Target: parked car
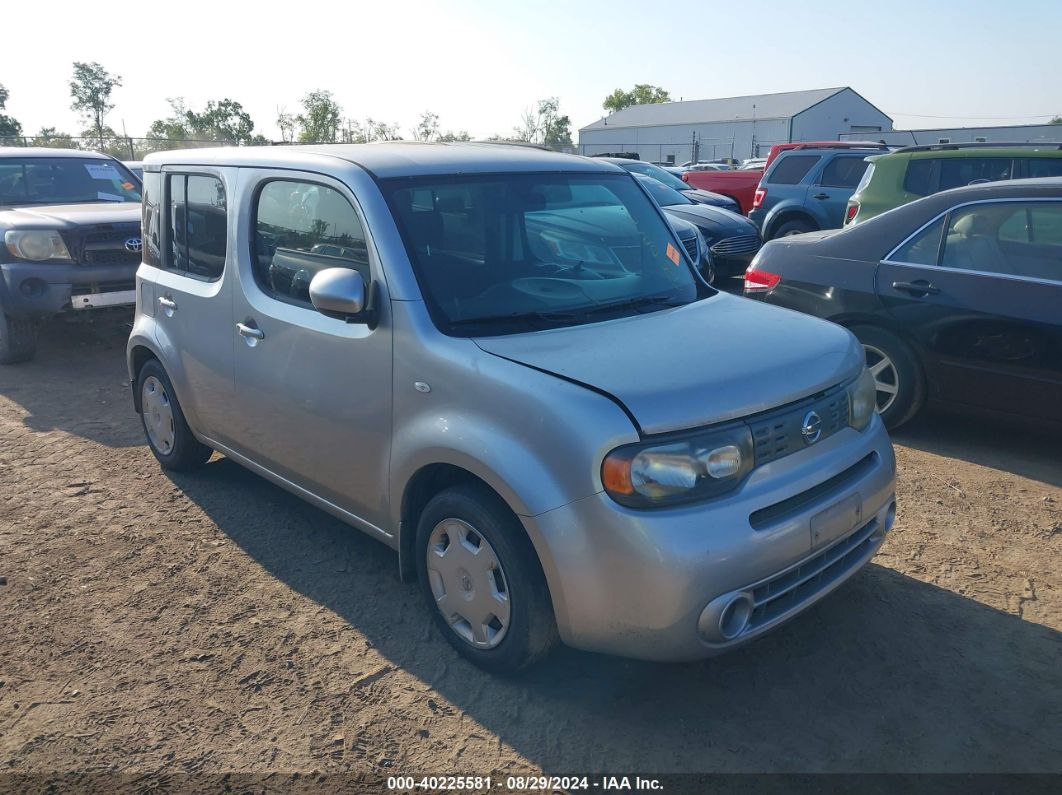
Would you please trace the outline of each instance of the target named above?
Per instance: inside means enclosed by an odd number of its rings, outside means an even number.
[[[734,212],[741,212],[738,203],[729,197],[691,187],[680,178],[660,167],[645,162],[620,158],[600,158],[617,165],[632,173],[639,174],[650,177],[679,192],[695,203],[721,207]]]
[[[756,170],[763,171],[767,162],[767,158],[750,158],[742,161],[739,170]]]
[[[717,193],[728,197],[737,202],[742,214],[748,214],[752,207],[756,190],[763,172],[755,171],[734,170],[732,171],[689,171],[683,174],[682,179],[692,187]]]
[[[142,161],[123,161],[123,165],[138,178],[138,180],[142,179],[143,173],[143,165]]]
[[[728,276],[744,273],[762,244],[756,226],[748,219],[729,210],[695,203],[679,192],[647,176],[636,174],[637,179],[669,216],[693,224],[701,234],[706,242],[709,254],[706,259],[706,268],[701,272],[711,284],[717,275]]]
[[[509,671],[534,662],[560,640],[582,649],[660,660],[705,658],[755,639],[820,599],[858,571],[881,546],[895,514],[893,452],[873,405],[873,384],[856,338],[838,326],[717,292],[699,278],[662,212],[631,175],[608,162],[488,144],[396,144],[245,148],[156,153],[145,159],[145,258],[138,274],[139,304],[127,351],[133,395],[152,452],[167,470],[201,466],[214,449],[398,550],[402,575],[416,577],[440,632],[461,655],[488,670]],[[273,276],[298,262],[307,286]]]
[[[816,147],[812,149],[796,148],[783,151],[763,175],[755,193],[753,208],[749,215],[765,240],[824,229],[840,228],[843,224],[845,207],[867,167],[866,156],[876,150],[853,147],[830,148]]]
[[[949,189],[973,184],[1012,179],[1053,177],[1062,176],[1062,145],[1055,143],[1029,144],[995,144],[975,143],[904,147],[891,153],[867,158],[870,164],[847,205],[844,226],[851,226],[918,198]]]
[[[989,411],[1029,421],[1062,424],[1062,215],[1062,178],[978,185],[944,192],[906,205],[841,232],[824,232],[777,240],[764,246],[746,274],[745,296],[833,320],[851,329],[862,341],[876,384],[878,408],[889,427],[896,427],[914,416],[925,403]]]
[[[106,155],[62,149],[12,147],[0,149],[0,235],[4,243],[0,251],[0,364],[23,362],[34,358],[41,322],[59,313],[135,303],[134,275],[140,260],[140,182],[118,161]]]
[[[692,172],[707,171],[728,171],[732,169],[728,164],[708,162],[706,163],[700,163],[692,164],[686,168],[687,170]]]

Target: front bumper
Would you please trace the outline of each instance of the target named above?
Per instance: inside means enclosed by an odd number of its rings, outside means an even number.
[[[135,302],[135,276],[138,264],[89,265],[65,263],[0,262],[0,273],[4,313],[14,316],[47,316],[72,308],[89,308],[95,306],[110,306]],[[85,295],[106,297],[79,299]]]
[[[815,445],[757,468],[736,494],[701,505],[643,511],[622,508],[602,492],[524,521],[537,546],[550,587],[562,640],[575,648],[654,660],[690,660],[713,656],[753,640],[810,606],[856,573],[879,549],[895,515],[895,462],[891,444],[879,417],[862,433],[848,427]]]

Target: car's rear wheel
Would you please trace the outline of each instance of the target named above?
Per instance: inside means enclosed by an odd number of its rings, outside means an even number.
[[[194,469],[207,461],[213,452],[211,448],[203,444],[195,437],[187,423],[167,374],[161,364],[156,359],[150,359],[141,368],[137,383],[143,428],[151,451],[165,469],[179,471]]]
[[[816,231],[815,225],[809,221],[804,219],[794,219],[785,222],[775,229],[771,238],[779,238]]]
[[[28,361],[34,358],[37,348],[38,333],[41,321],[36,318],[10,317],[0,307],[0,364],[13,364]]]
[[[517,519],[499,498],[485,487],[470,484],[449,488],[431,499],[421,514],[417,527],[418,572],[420,584],[439,629],[458,653],[482,669],[497,673],[510,673],[530,665],[545,656],[556,642],[557,633],[548,587],[535,551]]]
[[[867,365],[874,379],[878,412],[887,427],[895,428],[910,420],[918,413],[925,399],[925,380],[915,355],[910,346],[891,332],[872,326],[855,326],[851,330],[863,344]]]

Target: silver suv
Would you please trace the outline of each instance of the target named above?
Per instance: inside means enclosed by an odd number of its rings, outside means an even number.
[[[573,647],[649,659],[680,660],[710,656],[758,637],[833,590],[872,558],[893,523],[895,466],[860,345],[846,329],[820,320],[719,293],[702,280],[660,210],[630,174],[605,162],[499,145],[376,145],[195,150],[150,155],[144,164],[144,261],[137,274],[137,314],[127,353],[134,400],[154,455],[167,470],[199,466],[216,450],[396,549],[402,575],[417,578],[442,633],[462,655],[489,671],[515,670],[542,657],[559,638]]]

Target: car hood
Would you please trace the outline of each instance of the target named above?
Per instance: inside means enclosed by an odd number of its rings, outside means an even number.
[[[680,191],[688,198],[699,203],[706,203],[710,205],[720,206],[730,204],[737,206],[737,202],[724,195],[710,191],[687,186]]]
[[[29,228],[70,229],[78,227],[112,223],[126,223],[139,222],[141,214],[141,204],[137,202],[103,202],[84,204],[26,206],[0,211],[0,225],[9,228]]]
[[[707,238],[714,239],[739,235],[758,234],[758,229],[749,219],[725,209],[704,204],[688,205],[682,205],[666,206],[665,211],[670,215],[689,222],[698,227]]]
[[[862,350],[850,332],[835,324],[787,310],[720,293],[712,297],[680,307],[599,323],[508,336],[473,339],[482,350],[608,394],[626,408],[646,435],[702,426],[749,415],[805,398],[857,374],[865,361]]]

